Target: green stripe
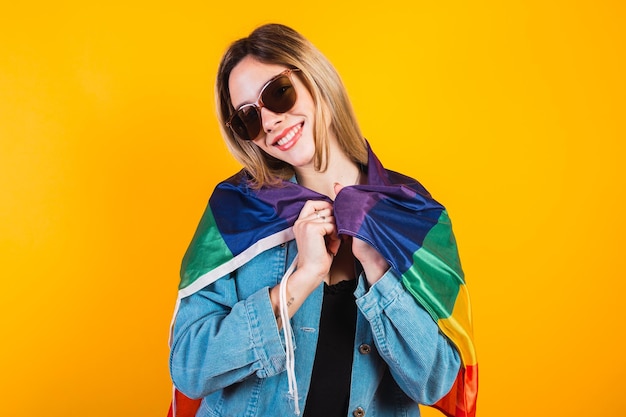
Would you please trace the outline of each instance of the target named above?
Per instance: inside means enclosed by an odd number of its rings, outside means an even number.
[[[453,311],[460,285],[465,285],[455,238],[452,231],[451,223],[446,211],[442,211],[437,224],[433,227],[424,240],[422,247],[413,254],[413,265],[402,277],[405,286],[427,310],[435,321],[449,317]]]
[[[192,283],[201,276],[219,266],[232,259],[233,255],[222,238],[220,233],[215,223],[214,216],[208,206],[183,259],[180,273],[181,279],[179,289],[183,289]]]

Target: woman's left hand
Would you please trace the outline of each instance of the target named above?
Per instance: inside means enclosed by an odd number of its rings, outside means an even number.
[[[372,285],[380,279],[385,273],[389,269],[389,265],[383,256],[372,246],[363,240],[356,238],[351,238],[352,244],[352,252],[356,259],[358,259],[363,267],[365,275],[369,284]],[[337,195],[343,187],[340,183],[335,183],[335,194]]]

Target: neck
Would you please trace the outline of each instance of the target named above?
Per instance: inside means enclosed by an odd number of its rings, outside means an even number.
[[[321,194],[325,195],[334,200],[335,197],[334,184],[338,183],[343,186],[356,185],[360,180],[361,176],[358,164],[352,161],[332,140],[327,158],[328,165],[326,171],[322,172],[316,171],[313,167],[301,168],[296,169],[296,176],[299,184]]]

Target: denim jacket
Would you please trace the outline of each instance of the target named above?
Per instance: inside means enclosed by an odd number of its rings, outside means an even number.
[[[285,368],[285,346],[270,302],[269,288],[277,285],[298,251],[294,240],[260,254],[235,271],[181,301],[174,325],[170,359],[170,372],[176,388],[191,398],[203,398],[197,416],[293,416],[294,405],[288,394],[288,383]],[[400,277],[390,269],[379,281],[369,288],[364,276],[360,275],[355,293],[357,308],[357,323],[348,415],[373,417],[420,416],[418,404],[433,404],[449,391],[459,371],[460,361],[458,353],[429,315],[404,288]],[[298,405],[304,410],[316,350],[323,291],[321,284],[307,299],[291,320],[295,342],[295,369],[300,396]]]

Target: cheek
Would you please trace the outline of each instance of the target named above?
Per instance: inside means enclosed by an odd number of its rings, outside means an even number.
[[[300,86],[297,90],[297,99],[295,105],[291,110],[296,110],[300,113],[305,113],[310,117],[314,117],[316,113],[316,106],[312,96],[309,92],[304,86]]]
[[[314,126],[316,121],[317,111],[316,106],[312,99],[309,98],[304,100],[298,105],[297,109],[300,114],[306,115],[309,121],[309,125],[312,127]]]

